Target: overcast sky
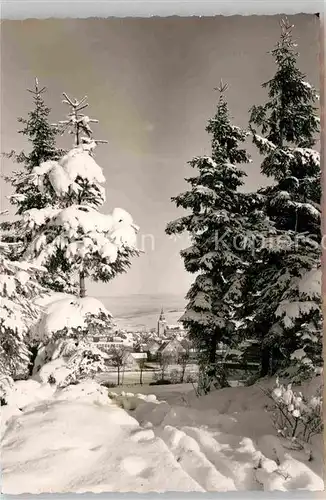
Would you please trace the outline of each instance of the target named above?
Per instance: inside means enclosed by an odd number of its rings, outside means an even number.
[[[247,126],[248,110],[252,105],[264,102],[266,95],[260,84],[273,76],[274,67],[272,58],[267,54],[279,37],[279,17],[270,16],[226,17],[219,16],[214,18],[179,18],[3,21],[1,27],[1,150],[6,151],[27,147],[23,137],[18,134],[17,117],[25,115],[31,108],[31,95],[24,90],[32,87],[34,76],[38,77],[41,85],[47,86],[46,102],[52,109],[51,121],[63,120],[66,110],[60,99],[63,91],[74,97],[88,96],[90,116],[99,119],[99,125],[94,126],[95,138],[108,139],[110,144],[98,147],[96,158],[106,177],[107,204],[102,209],[107,212],[118,205],[130,212],[141,229],[139,237],[145,239],[145,253],[134,261],[130,271],[107,284],[90,284],[88,292],[95,295],[118,295],[136,293],[186,293],[192,278],[184,270],[178,251],[189,244],[186,237],[176,241],[166,236],[164,230],[167,222],[184,214],[169,199],[186,188],[184,177],[190,173],[186,163],[194,156],[211,153],[205,128],[208,118],[213,115],[218,96],[214,90],[221,78],[229,84],[228,101],[235,124]],[[300,67],[314,86],[319,86],[318,61],[318,19],[312,15],[300,15],[289,18],[295,25],[294,33],[298,43]],[[259,159],[250,144],[254,162],[247,169],[246,189],[251,190],[266,182],[259,174]],[[2,208],[9,208],[6,198],[11,189],[1,182]],[[2,172],[7,174],[17,167],[7,160],[2,162]],[[61,146],[68,147],[70,138],[60,139]]]

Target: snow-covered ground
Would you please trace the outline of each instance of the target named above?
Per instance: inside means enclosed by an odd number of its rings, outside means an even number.
[[[239,387],[220,390],[198,399],[193,391],[182,392],[180,385],[173,390],[172,386],[152,387],[158,395],[109,392],[95,382],[89,381],[60,390],[31,381],[17,383],[8,405],[2,408],[2,492],[9,494],[55,492],[100,492],[197,491],[270,490],[322,490],[322,438],[318,435],[314,442],[312,462],[304,453],[287,450],[286,442],[277,437],[265,407],[268,402],[260,387]]]

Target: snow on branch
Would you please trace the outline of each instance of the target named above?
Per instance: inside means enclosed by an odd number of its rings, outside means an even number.
[[[134,224],[131,215],[123,209],[115,208],[111,214],[102,214],[92,207],[73,205],[63,209],[33,209],[25,213],[24,217],[27,228],[38,226],[38,231],[25,256],[38,265],[45,265],[48,261],[59,249],[64,251],[65,256],[73,267],[81,265],[84,260],[96,255],[106,260],[106,264],[111,264],[117,261],[119,250],[130,249],[136,250],[138,226]]]
[[[112,323],[112,315],[99,300],[92,297],[88,297],[80,298],[63,294],[57,297],[54,293],[51,300],[45,300],[39,299],[36,303],[43,308],[43,313],[40,321],[34,331],[34,338],[37,338],[43,342],[49,340],[56,332],[66,330],[68,335],[75,329],[86,329],[89,327],[87,319],[93,317],[97,317],[97,322],[102,315],[103,317],[103,328],[109,319]]]
[[[87,102],[87,96],[84,96],[81,100],[75,99],[70,98],[66,93],[63,93],[64,98],[62,102],[70,107],[70,111],[67,116],[68,119],[60,121],[59,124],[63,126],[62,133],[64,133],[67,129],[69,133],[75,134],[76,147],[80,144],[82,140],[82,134],[85,134],[86,138],[86,143],[90,138],[95,144],[102,143],[107,143],[108,141],[103,140],[99,140],[93,139],[93,131],[90,126],[91,123],[98,123],[98,119],[91,118],[87,115],[80,112],[89,106]]]
[[[276,317],[282,317],[285,328],[292,328],[295,324],[296,319],[308,314],[314,310],[319,310],[320,306],[314,301],[307,301],[303,302],[298,300],[299,301],[283,300],[279,305],[276,311]]]
[[[309,148],[303,148],[298,147],[294,148],[290,148],[293,155],[300,156],[301,161],[303,165],[308,163],[312,163],[318,166],[320,165],[320,153],[317,151],[313,149]]]
[[[253,136],[253,140],[256,145],[263,151],[266,153],[269,153],[275,150],[276,149],[276,145],[267,139],[258,135],[259,134],[254,133]]]
[[[191,303],[193,308],[196,310],[206,311],[210,311],[212,306],[212,302],[211,298],[207,293],[200,291],[199,291],[194,298]]]
[[[47,178],[58,196],[62,196],[68,193],[70,190],[77,193],[81,190],[80,184],[76,180],[81,179],[91,185],[95,184],[100,192],[100,184],[105,183],[105,178],[102,170],[89,153],[89,145],[81,144],[71,150],[57,162],[52,160],[41,163],[41,165],[33,169],[32,173],[35,179],[34,183],[41,187],[45,178]],[[105,201],[104,192],[101,191],[103,202]]]

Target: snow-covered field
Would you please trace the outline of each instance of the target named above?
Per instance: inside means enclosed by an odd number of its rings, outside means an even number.
[[[265,407],[267,399],[258,386],[223,389],[198,399],[192,390],[182,392],[181,386],[152,387],[156,394],[109,393],[94,381],[87,381],[59,391],[31,380],[17,383],[8,405],[2,408],[2,491],[7,494],[57,492],[110,492],[187,491],[281,490],[322,490],[322,438],[318,435],[313,444],[313,461],[308,461],[308,455],[287,449],[286,442],[277,437]]]

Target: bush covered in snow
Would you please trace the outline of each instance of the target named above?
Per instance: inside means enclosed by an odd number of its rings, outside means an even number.
[[[272,399],[273,403],[269,409],[271,412],[274,424],[277,431],[280,435],[294,442],[303,447],[303,443],[309,443],[314,435],[322,433],[323,427],[322,400],[322,391],[321,386],[316,394],[308,398],[303,395],[302,392],[295,392],[292,388],[292,384],[282,385],[277,377],[274,388],[265,391],[268,396]]]
[[[92,377],[99,371],[104,371],[104,361],[107,355],[92,344],[90,336],[113,326],[112,316],[98,299],[86,297],[82,298],[60,294],[53,294],[52,297],[38,301],[43,304],[43,313],[34,331],[34,338],[40,342],[38,354],[35,360],[34,369],[34,375],[40,374],[44,382],[49,382],[50,377],[60,386],[75,382],[85,377]],[[59,367],[61,372],[57,372],[58,368],[57,363],[51,364],[57,360],[63,360],[63,365]],[[46,370],[47,365],[50,370]]]
[[[92,378],[100,371],[104,371],[105,367],[105,354],[90,343],[82,340],[75,340],[70,338],[63,340],[58,340],[41,348],[36,359],[36,364],[33,375],[36,380],[60,387],[65,387],[71,384],[75,384],[86,378]]]
[[[105,355],[100,350],[86,342],[80,341],[78,344],[72,355],[68,358],[67,365],[70,374],[58,385],[61,387],[76,383],[84,379],[93,377],[100,371],[104,371],[105,367]]]

